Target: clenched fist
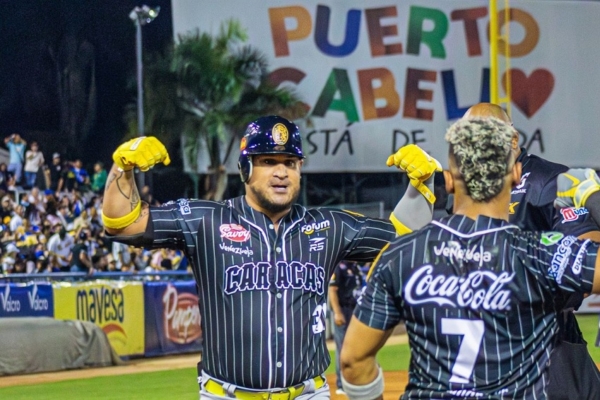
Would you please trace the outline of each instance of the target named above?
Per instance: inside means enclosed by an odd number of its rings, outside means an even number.
[[[116,165],[123,170],[127,171],[137,167],[142,171],[147,171],[156,164],[161,162],[167,165],[171,162],[165,146],[156,138],[151,136],[144,136],[138,138],[132,139],[120,145],[113,154],[113,160]]]

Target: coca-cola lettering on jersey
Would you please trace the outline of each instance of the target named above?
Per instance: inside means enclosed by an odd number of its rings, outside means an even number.
[[[404,290],[404,298],[410,305],[417,305],[427,303],[433,303],[443,306],[467,308],[477,310],[481,308],[488,311],[503,311],[510,310],[511,292],[508,287],[516,274],[504,271],[499,274],[485,270],[472,271],[466,275],[462,276],[451,275],[447,276],[443,274],[434,273],[434,268],[430,265],[424,265],[413,272],[406,284]]]
[[[237,224],[222,224],[219,228],[221,236],[222,237],[234,242],[245,242],[249,240],[251,235],[249,231],[242,226]]]
[[[459,241],[431,241],[428,245],[429,258],[434,264],[439,263],[449,263],[461,267],[467,264],[472,265],[476,265],[479,267],[496,265],[499,251],[497,247],[486,247],[476,244],[471,245],[467,244],[463,246]]]

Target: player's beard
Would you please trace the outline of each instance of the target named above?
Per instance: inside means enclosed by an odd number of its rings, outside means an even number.
[[[253,194],[255,200],[260,207],[269,213],[273,214],[277,214],[284,211],[288,210],[296,201],[299,195],[300,185],[293,188],[289,187],[290,193],[287,201],[283,202],[275,202],[268,198],[266,194],[262,191],[250,185],[248,188]]]

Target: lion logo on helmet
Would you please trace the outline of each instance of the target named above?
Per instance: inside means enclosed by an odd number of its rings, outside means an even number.
[[[289,135],[287,127],[282,123],[278,123],[273,126],[272,131],[272,136],[275,143],[279,145],[285,145],[289,139]]]

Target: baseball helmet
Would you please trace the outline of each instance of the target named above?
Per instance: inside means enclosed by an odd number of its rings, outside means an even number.
[[[302,145],[299,129],[296,124],[280,116],[266,116],[258,119],[250,123],[247,127],[245,133],[240,142],[240,153],[238,165],[242,182],[246,182],[250,179],[252,172],[252,156],[260,154],[289,154],[303,159]]]

